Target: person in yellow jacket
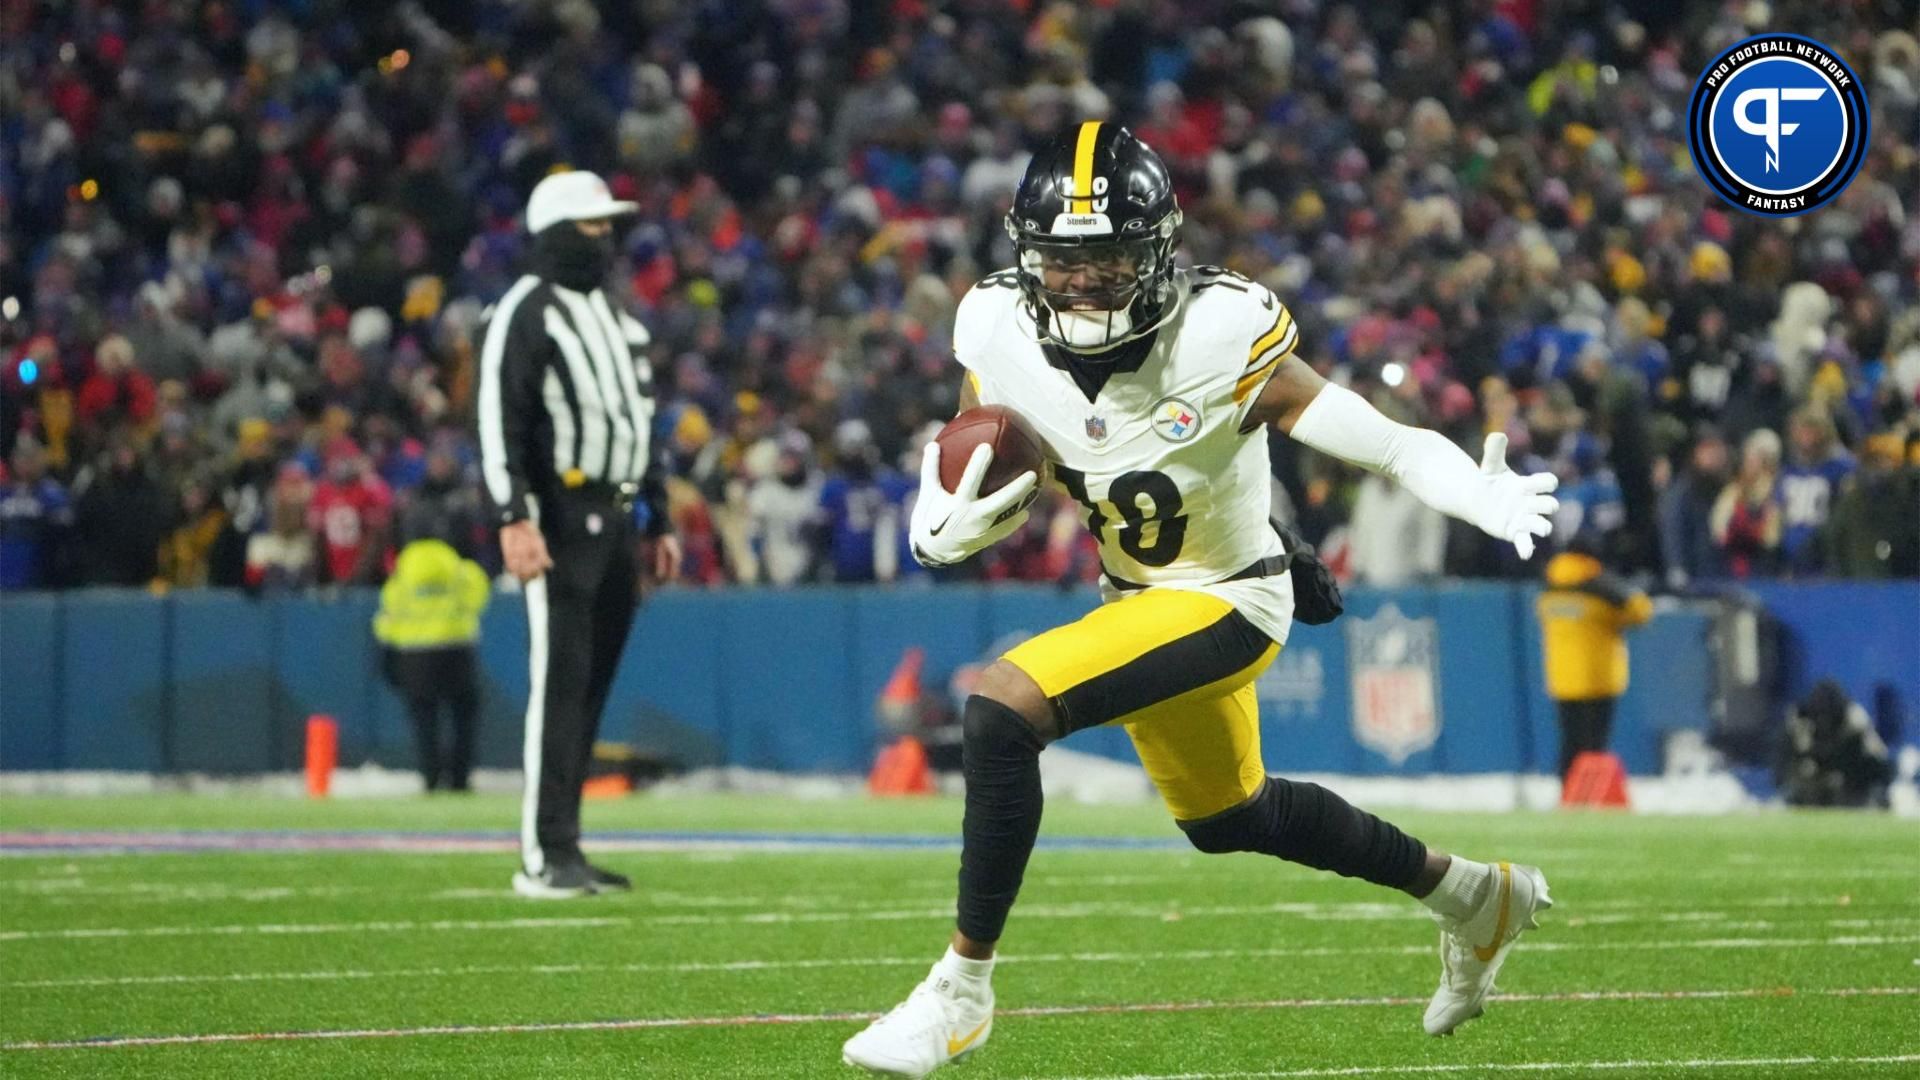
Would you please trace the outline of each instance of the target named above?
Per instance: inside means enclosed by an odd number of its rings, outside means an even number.
[[[1545,572],[1546,589],[1536,602],[1542,628],[1546,686],[1558,709],[1561,737],[1559,772],[1564,781],[1577,754],[1607,749],[1616,701],[1629,684],[1629,659],[1623,632],[1647,622],[1653,609],[1647,596],[1604,568],[1597,555],[1597,545],[1584,533],[1548,562]]]
[[[480,618],[490,598],[490,583],[483,569],[440,539],[421,539],[408,544],[398,557],[393,573],[381,591],[381,606],[374,622],[375,638],[383,645],[383,666],[389,680],[404,699],[414,727],[419,767],[429,790],[469,791],[478,715],[479,689],[476,657]],[[443,754],[439,716],[443,705],[451,717],[452,743]]]

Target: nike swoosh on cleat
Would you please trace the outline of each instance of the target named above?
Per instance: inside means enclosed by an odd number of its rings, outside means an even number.
[[[946,1049],[949,1057],[957,1056],[975,1041],[983,1032],[989,1021],[984,1020],[974,1030],[963,1038],[957,1039],[951,1035],[947,1036]]]
[[[1501,877],[1500,911],[1491,943],[1486,946],[1473,946],[1476,959],[1483,963],[1490,963],[1495,958],[1503,941],[1510,916],[1512,893],[1512,871],[1510,862],[1501,862],[1499,866]]]
[[[950,513],[947,517],[943,518],[939,524],[929,529],[929,536],[938,536],[951,520],[952,516]]]

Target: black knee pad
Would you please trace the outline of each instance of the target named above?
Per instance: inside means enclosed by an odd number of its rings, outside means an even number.
[[[972,695],[967,699],[962,715],[963,749],[969,755],[1003,756],[1007,754],[1040,753],[1045,744],[1031,724],[1017,712],[1001,702],[979,695]]]
[[[1237,806],[1199,821],[1178,823],[1194,847],[1203,853],[1214,854],[1263,851],[1272,830],[1273,815],[1271,806],[1273,781],[1269,779],[1254,795]]]
[[[1405,888],[1416,878],[1428,855],[1424,844],[1381,819],[1355,807],[1320,785],[1270,777],[1251,798],[1230,810],[1196,822],[1180,823],[1195,848],[1206,853],[1255,852],[1395,888]]]

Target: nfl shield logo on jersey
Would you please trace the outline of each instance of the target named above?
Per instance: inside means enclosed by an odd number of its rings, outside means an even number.
[[[1105,417],[1089,415],[1085,421],[1085,432],[1090,441],[1097,443],[1102,442],[1107,438],[1108,431]]]
[[[1397,768],[1413,755],[1434,745],[1441,727],[1437,689],[1437,628],[1434,618],[1410,619],[1391,603],[1371,619],[1348,619],[1346,626],[1352,696],[1353,732],[1358,743],[1382,754]]]

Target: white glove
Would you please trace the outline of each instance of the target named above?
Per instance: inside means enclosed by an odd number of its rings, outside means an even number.
[[[1532,556],[1535,538],[1551,535],[1550,517],[1559,504],[1550,494],[1557,486],[1557,477],[1549,473],[1522,476],[1512,473],[1505,460],[1508,439],[1502,432],[1488,435],[1479,469],[1464,451],[1438,432],[1398,424],[1386,418],[1351,390],[1330,383],[1320,389],[1295,422],[1289,435],[1299,442],[1394,479],[1429,507],[1474,525],[1498,539],[1512,542],[1524,560]]]
[[[1504,433],[1496,432],[1487,436],[1479,471],[1486,479],[1485,491],[1474,501],[1472,523],[1493,537],[1512,542],[1522,560],[1530,559],[1535,549],[1535,537],[1548,537],[1552,531],[1550,519],[1560,505],[1552,493],[1558,486],[1558,477],[1549,472],[1523,475],[1512,472],[1506,460],[1508,438]]]
[[[1034,471],[1027,471],[988,496],[980,497],[979,488],[992,459],[992,448],[984,443],[976,447],[955,492],[947,492],[940,481],[940,445],[932,440],[924,449],[919,492],[910,519],[910,539],[914,558],[926,567],[950,566],[1017,531],[1029,518],[1026,502],[1039,481]]]

